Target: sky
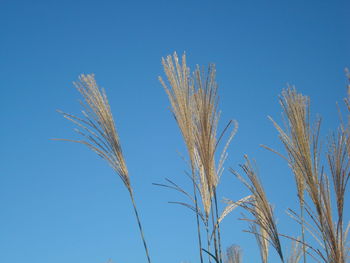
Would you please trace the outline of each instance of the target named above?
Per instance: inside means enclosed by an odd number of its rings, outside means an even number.
[[[172,53],[186,54],[189,66],[216,64],[219,89],[221,116],[220,129],[232,118],[239,122],[238,132],[229,149],[229,157],[225,165],[226,169],[218,189],[218,197],[236,200],[250,194],[227,169],[231,167],[239,172],[244,154],[256,160],[259,174],[276,214],[280,232],[298,236],[298,226],[284,213],[288,207],[297,207],[293,178],[283,159],[259,147],[264,144],[283,152],[277,133],[267,116],[271,116],[281,124],[281,109],[278,101],[280,92],[289,85],[295,85],[298,91],[310,97],[312,117],[323,116],[322,133],[324,139],[339,123],[336,101],[342,105],[347,83],[344,69],[350,66],[349,1],[257,1],[226,0],[218,1],[131,1],[38,1],[0,0],[0,60],[1,98],[0,111],[2,144],[0,148],[0,262],[23,263],[103,263],[110,259],[117,263],[147,262],[144,253],[128,194],[121,181],[105,162],[82,145],[49,140],[53,138],[78,139],[73,126],[55,110],[59,109],[80,115],[79,94],[72,84],[80,74],[94,73],[100,86],[106,89],[119,133],[151,255],[154,263],[199,262],[194,214],[190,211],[167,201],[185,201],[178,193],[151,185],[163,182],[166,176],[189,190],[191,186],[184,172],[187,168],[180,154],[187,154],[179,131],[169,109],[168,99],[158,80],[158,76],[164,77],[160,59]],[[243,210],[237,209],[222,222],[223,248],[235,244],[242,246],[244,262],[259,262],[259,253],[254,238],[241,230],[247,229],[247,224],[239,219]],[[277,262],[276,254],[271,250],[271,262]],[[283,247],[289,249],[289,241],[283,239]]]

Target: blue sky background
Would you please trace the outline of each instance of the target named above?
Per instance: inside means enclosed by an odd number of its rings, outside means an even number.
[[[0,151],[0,262],[21,263],[104,263],[111,257],[115,263],[145,262],[145,257],[128,196],[120,180],[102,160],[83,146],[48,140],[52,138],[77,138],[70,123],[57,113],[56,109],[78,114],[80,96],[71,83],[82,73],[95,73],[98,83],[106,89],[116,121],[154,263],[198,262],[194,214],[184,208],[168,204],[167,201],[183,200],[178,194],[152,185],[167,176],[190,190],[190,184],[183,171],[187,168],[177,152],[185,153],[183,142],[171,113],[166,95],[157,79],[159,75],[164,76],[160,61],[162,57],[177,51],[180,55],[186,50],[189,65],[216,63],[222,114],[221,128],[231,117],[239,122],[239,131],[232,144],[226,166],[238,169],[245,153],[256,160],[268,195],[274,205],[281,232],[298,235],[296,224],[284,214],[287,207],[296,207],[293,179],[284,161],[258,146],[265,144],[282,151],[276,132],[266,116],[270,115],[280,122],[280,110],[278,96],[287,83],[295,85],[299,91],[311,97],[313,115],[323,115],[323,136],[338,124],[336,101],[341,102],[346,93],[345,67],[350,67],[349,1],[150,1],[36,1],[0,0],[0,66],[1,92],[0,115],[1,123],[0,136],[2,140]],[[237,210],[223,221],[223,245],[239,244],[244,252],[244,262],[259,262],[259,254],[253,237],[242,231],[247,225],[238,220],[242,211]],[[219,197],[238,199],[249,194],[233,175],[226,171],[219,187]],[[275,254],[271,249],[271,262],[278,262]],[[283,240],[283,246],[288,247],[290,242]]]

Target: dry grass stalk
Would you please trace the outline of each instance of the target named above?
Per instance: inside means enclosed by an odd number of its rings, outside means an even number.
[[[300,94],[298,94],[294,88],[290,88],[282,92],[281,104],[287,120],[286,131],[283,130],[277,123],[272,120],[288,153],[288,161],[295,175],[298,192],[299,200],[301,207],[301,213],[305,209],[316,227],[318,233],[311,233],[314,237],[319,236],[321,240],[321,246],[325,252],[314,249],[324,262],[331,263],[345,263],[348,248],[346,246],[346,232],[343,228],[343,214],[344,200],[347,182],[349,178],[349,128],[342,125],[337,134],[332,136],[328,145],[328,152],[327,157],[331,173],[337,207],[337,220],[332,216],[332,205],[329,179],[322,170],[319,170],[319,156],[318,141],[320,121],[317,122],[313,132],[311,130],[309,122],[309,99]],[[305,204],[303,194],[306,189],[314,207],[314,210]],[[306,245],[303,231],[303,253],[305,262],[306,250]],[[304,231],[304,217],[302,213],[299,221],[302,225]]]
[[[297,93],[295,88],[288,87],[288,89],[283,91],[280,101],[286,120],[285,131],[271,118],[270,118],[278,131],[280,138],[284,145],[287,151],[289,164],[294,174],[298,194],[301,217],[302,241],[304,245],[305,242],[304,223],[304,192],[307,190],[314,203],[318,203],[319,190],[318,187],[319,183],[318,166],[318,135],[320,122],[316,124],[315,132],[312,132],[309,119],[310,115],[309,111],[310,107],[309,98]],[[306,262],[306,248],[303,244],[303,250],[304,262]],[[320,211],[320,206],[316,208]]]
[[[212,197],[209,189],[208,182],[206,179],[204,167],[202,164],[197,151],[195,151],[195,160],[196,168],[198,172],[197,183],[201,198],[205,214],[205,224],[209,223],[208,222],[208,219],[211,211]]]
[[[260,254],[261,259],[262,263],[267,263],[268,261],[269,250],[268,233],[264,230],[266,229],[259,227],[261,226],[254,224],[256,223],[251,223],[250,225],[250,229],[249,231],[254,234],[259,248]],[[256,212],[259,213],[259,211]]]
[[[336,201],[339,223],[343,221],[343,215],[346,187],[349,180],[349,165],[350,167],[349,158],[349,154],[348,147],[350,138],[347,135],[345,130],[339,129],[338,134],[332,136],[329,142],[328,147],[328,152],[327,156],[333,182],[334,192],[336,196]],[[339,232],[341,232],[342,225],[341,224],[337,226]]]
[[[288,152],[288,157],[289,164],[294,174],[297,187],[298,195],[301,204],[303,205],[304,201],[305,178],[309,174],[313,174],[313,166],[311,152],[310,138],[311,136],[309,120],[309,100],[308,98],[296,93],[295,88],[289,88],[282,92],[282,96],[280,102],[287,119],[286,130],[285,132],[272,118],[270,118],[279,133],[280,138]]]
[[[193,82],[189,76],[190,72],[187,66],[185,53],[182,57],[182,63],[180,64],[177,54],[174,52],[174,57],[168,55],[166,59],[162,58],[162,64],[166,75],[170,85],[170,89],[160,76],[159,79],[167,94],[171,104],[171,109],[179,127],[186,145],[190,160],[191,168],[192,173],[191,173],[193,184],[193,190],[196,218],[198,239],[199,247],[200,261],[203,262],[202,247],[201,234],[199,220],[199,210],[197,198],[196,183],[196,177],[195,175],[198,163],[196,156],[193,133],[192,134],[193,126],[193,99],[194,89]],[[207,198],[202,196],[202,201],[207,202]],[[200,194],[206,194],[201,191]]]
[[[175,52],[174,57],[170,56],[162,60],[165,72],[171,87],[170,89],[160,77],[160,80],[168,95],[172,108],[173,113],[180,129],[187,147],[192,167],[192,174],[194,185],[194,194],[196,199],[196,189],[198,187],[205,214],[205,223],[207,228],[210,214],[211,216],[214,228],[218,218],[218,213],[216,191],[220,176],[223,170],[223,164],[227,156],[227,149],[237,129],[237,122],[230,121],[222,134],[217,138],[217,126],[219,118],[219,114],[217,110],[217,85],[215,81],[215,66],[210,64],[207,74],[203,75],[198,66],[191,77],[189,71],[186,65],[186,58],[184,54],[182,60],[182,66]],[[216,170],[215,159],[215,154],[219,143],[224,133],[232,127],[233,127],[222,153]],[[220,257],[220,262],[222,261],[221,257],[220,232],[218,226],[214,236],[214,242],[216,257]],[[198,205],[196,202],[196,209],[198,212]]]
[[[65,140],[83,144],[87,146],[101,157],[106,160],[109,164],[119,176],[129,191],[132,191],[127,167],[123,155],[118,134],[116,130],[114,121],[105,91],[103,90],[100,91],[93,75],[81,75],[78,82],[73,83],[82,96],[84,100],[81,104],[85,110],[81,111],[85,118],[80,118],[64,112],[61,112],[65,118],[76,124],[80,129],[74,130],[84,138],[84,140]]]
[[[213,65],[210,65],[208,69],[208,74],[207,81],[203,82],[200,70],[198,66],[194,74],[195,76],[196,92],[194,95],[194,128],[193,132],[196,150],[198,153],[199,159],[202,166],[200,176],[205,178],[201,180],[206,182],[205,186],[209,194],[211,206],[212,206],[212,201],[218,181],[218,177],[216,173],[214,156],[216,144],[216,134],[218,119],[216,107],[217,107],[217,86],[215,82],[215,69]],[[218,231],[214,231],[214,240],[215,256],[221,263],[221,255],[220,238],[216,235],[220,232],[218,227]],[[215,224],[214,211],[211,214],[213,229]]]
[[[195,70],[195,76],[197,89],[194,98],[195,103],[194,120],[194,128],[193,132],[196,149],[198,152],[199,158],[204,171],[205,176],[211,197],[218,183],[218,178],[215,167],[215,162],[216,138],[217,126],[219,117],[217,111],[217,86],[215,82],[215,66],[209,65],[207,81],[203,82],[199,67]]]
[[[93,74],[89,75],[81,75],[78,82],[73,83],[82,96],[85,102],[80,102],[84,109],[82,113],[84,117],[80,118],[70,114],[62,112],[63,116],[77,125],[79,129],[75,130],[85,139],[81,140],[71,140],[63,139],[66,141],[70,141],[82,144],[87,146],[101,157],[106,160],[113,169],[119,176],[128,190],[132,203],[140,232],[148,262],[151,262],[147,245],[145,239],[138,211],[135,203],[134,196],[127,167],[122,151],[119,138],[108,100],[105,91],[99,88],[96,82]]]
[[[253,167],[247,156],[245,156],[246,161],[245,165],[240,165],[250,181],[246,181],[240,174],[235,171],[231,169],[231,172],[237,176],[250,191],[253,197],[252,199],[241,204],[241,206],[248,211],[252,215],[254,219],[252,220],[245,219],[257,226],[252,228],[247,232],[252,232],[254,235],[259,237],[258,242],[259,248],[263,250],[261,253],[263,259],[267,259],[268,247],[263,240],[267,240],[276,250],[282,262],[284,262],[283,254],[276,223],[275,220],[273,210],[267,198],[264,190],[254,168]]]
[[[198,65],[194,73],[195,84],[194,103],[194,130],[193,130],[195,145],[202,168],[200,176],[205,178],[200,181],[206,182],[207,192],[212,200],[212,204],[213,210],[211,215],[214,233],[214,244],[216,255],[220,262],[222,262],[222,257],[220,235],[220,225],[217,223],[219,218],[217,197],[216,194],[216,189],[219,182],[223,164],[227,156],[227,149],[237,130],[237,123],[232,121],[229,122],[221,135],[217,138],[217,128],[220,115],[217,109],[218,99],[217,91],[218,87],[215,78],[216,75],[215,64],[210,64],[206,75],[202,74]],[[215,156],[218,145],[224,133],[229,129],[232,124],[233,128],[229,136],[218,163],[218,169],[216,169]]]
[[[329,180],[326,175],[322,174],[322,179],[320,185],[320,201],[322,205],[322,215],[317,215],[318,220],[317,224],[324,240],[325,254],[324,258],[326,258],[328,262],[334,263],[336,262],[343,263],[347,262],[349,248],[346,243],[347,239],[348,230],[344,228],[344,206],[346,187],[350,176],[349,165],[349,154],[347,145],[349,140],[348,131],[341,128],[338,131],[337,136],[333,135],[328,144],[328,152],[327,156],[331,174],[332,183],[334,188],[337,217],[335,218],[332,214],[333,209],[332,206],[330,186]]]
[[[205,191],[212,201],[211,202],[213,210],[211,214],[212,224],[213,222],[214,241],[215,253],[220,262],[222,262],[221,242],[218,206],[216,191],[223,169],[223,164],[227,156],[227,150],[237,130],[238,124],[234,121],[230,121],[222,133],[217,137],[217,130],[220,114],[217,109],[218,101],[218,96],[217,92],[218,88],[217,84],[215,80],[216,74],[215,64],[210,64],[207,73],[203,74],[198,66],[197,67],[194,73],[194,82],[195,86],[194,101],[194,129],[193,131],[196,151],[199,157],[199,161],[202,166],[200,171],[201,181],[207,183],[202,185],[208,188]],[[217,167],[215,161],[215,156],[217,151],[218,145],[224,134],[231,126],[232,128],[222,152]]]
[[[233,245],[228,248],[227,247],[226,254],[226,258],[227,256],[225,263],[242,263],[242,251],[240,247],[236,245]]]
[[[254,196],[250,195],[245,197],[237,201],[233,201],[229,199],[224,199],[224,202],[228,204],[227,205],[223,211],[218,219],[218,223],[219,223],[230,213],[236,208],[240,206],[245,202],[250,201],[254,198],[252,197]]]
[[[291,250],[289,256],[287,260],[287,263],[299,263],[301,258],[303,254],[303,247],[301,243],[302,242],[298,242],[299,240],[297,239],[296,241],[292,241],[292,245]]]
[[[191,81],[189,68],[187,66],[185,53],[182,57],[182,63],[180,64],[177,54],[174,52],[174,57],[168,55],[166,59],[162,58],[162,63],[166,75],[170,85],[170,89],[160,76],[159,79],[167,94],[170,102],[172,111],[185,141],[192,166],[194,166],[195,160],[195,151],[193,133],[192,134],[193,126],[193,122],[192,118],[193,114],[193,98],[194,90],[193,81]]]

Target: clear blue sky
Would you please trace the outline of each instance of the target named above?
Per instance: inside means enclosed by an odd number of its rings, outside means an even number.
[[[256,159],[270,200],[274,203],[281,232],[294,234],[295,224],[285,214],[286,207],[294,207],[295,192],[292,178],[285,162],[258,146],[263,143],[282,151],[276,132],[267,118],[268,114],[280,121],[280,111],[278,96],[287,83],[296,85],[299,91],[311,97],[312,112],[324,116],[323,133],[327,134],[337,123],[336,101],[340,102],[346,93],[345,67],[350,67],[349,1],[203,1],[36,1],[0,0],[0,65],[1,93],[0,116],[1,122],[0,137],[2,141],[0,149],[0,263],[102,263],[111,257],[115,263],[146,262],[127,193],[120,180],[104,162],[81,145],[53,141],[49,138],[77,138],[72,130],[73,126],[56,113],[56,109],[78,114],[80,96],[71,84],[82,73],[95,73],[98,83],[106,89],[117,124],[154,263],[198,262],[194,216],[184,208],[171,205],[166,201],[182,200],[178,194],[150,185],[168,177],[186,187],[191,187],[183,172],[186,167],[176,151],[186,153],[180,134],[170,112],[167,97],[156,78],[163,73],[160,58],[176,51],[180,54],[186,50],[189,65],[216,63],[222,114],[222,125],[232,118],[239,122],[240,127],[230,149],[226,167],[237,169],[245,153]],[[240,244],[244,250],[244,262],[258,262],[259,255],[253,237],[242,231],[247,225],[238,220],[242,211],[238,210],[223,221],[223,245]],[[226,171],[219,189],[219,197],[237,199],[249,194],[233,176]],[[277,259],[272,251],[272,259]]]

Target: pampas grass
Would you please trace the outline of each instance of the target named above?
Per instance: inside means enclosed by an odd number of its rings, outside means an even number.
[[[297,93],[296,88],[289,87],[288,89],[283,91],[280,100],[281,105],[286,118],[286,132],[270,117],[269,117],[278,131],[279,132],[279,136],[287,151],[288,155],[288,162],[294,174],[297,189],[297,193],[299,200],[301,219],[302,242],[305,243],[304,210],[304,195],[306,184],[313,186],[318,183],[317,168],[318,168],[317,159],[318,161],[317,142],[318,136],[314,136],[315,140],[312,142],[312,133],[309,120],[310,116],[309,108],[310,104],[309,98]],[[317,189],[310,189],[314,200],[316,200],[317,193]],[[306,262],[306,248],[304,244],[303,247],[304,263]],[[317,128],[316,134],[318,134],[319,125]]]
[[[198,237],[200,262],[203,262],[202,245],[199,218],[200,213],[197,199],[196,178],[195,171],[196,173],[197,163],[194,138],[192,133],[193,127],[193,122],[192,115],[193,117],[194,106],[192,102],[194,94],[194,85],[190,78],[190,72],[186,62],[186,56],[182,55],[182,63],[180,64],[177,54],[175,52],[173,59],[170,55],[166,59],[162,57],[162,64],[171,88],[168,87],[160,76],[159,79],[167,94],[169,99],[174,117],[179,127],[186,145],[190,161],[192,182],[193,182],[194,209],[196,216],[197,231]],[[202,201],[204,200],[205,204],[208,200],[201,191]]]
[[[345,127],[342,123],[336,134],[331,135],[328,144],[327,160],[330,169],[331,177],[327,176],[323,167],[320,169],[320,157],[319,142],[320,120],[317,120],[314,128],[310,128],[309,113],[310,102],[308,98],[298,93],[295,89],[290,87],[282,92],[281,103],[284,114],[286,117],[286,129],[282,128],[274,121],[270,118],[279,133],[280,138],[285,147],[288,156],[287,160],[295,176],[298,195],[301,212],[300,216],[297,215],[297,221],[302,225],[302,240],[304,263],[306,260],[306,247],[311,248],[324,262],[331,263],[345,263],[347,260],[348,248],[346,244],[348,230],[344,230],[343,213],[345,196],[347,183],[349,179],[349,150],[348,146],[349,136],[349,126]],[[310,234],[317,240],[322,249],[313,249],[305,240],[304,229],[307,229]],[[330,187],[330,180],[332,181],[337,209],[337,217],[333,216],[332,197]],[[312,202],[312,206],[306,205],[304,197],[305,191]],[[305,223],[304,208],[314,227],[310,223]]]
[[[325,172],[324,166],[320,167],[321,153],[319,146],[320,119],[317,119],[314,126],[310,126],[310,99],[299,93],[292,86],[282,92],[280,101],[285,119],[285,129],[269,117],[279,134],[280,139],[284,146],[287,153],[287,157],[268,147],[263,146],[283,157],[288,163],[294,175],[300,209],[300,215],[290,209],[289,215],[301,225],[302,240],[278,233],[272,209],[261,183],[251,162],[245,157],[246,163],[241,166],[248,179],[244,179],[238,172],[231,170],[252,193],[253,198],[239,205],[252,215],[254,219],[246,219],[250,224],[249,232],[255,235],[261,254],[261,261],[264,263],[268,262],[268,243],[274,247],[280,257],[281,261],[284,262],[283,250],[279,236],[287,237],[293,241],[293,247],[287,262],[299,262],[302,256],[305,263],[308,255],[314,260],[318,262],[322,261],[326,263],[344,263],[348,262],[349,247],[347,243],[347,238],[349,227],[344,227],[344,204],[347,184],[350,178],[349,145],[350,139],[349,134],[350,126],[342,123],[336,132],[329,137],[326,158],[329,167],[330,177]],[[319,243],[319,248],[310,245],[310,241],[306,241],[305,230]],[[345,98],[345,102],[350,112],[349,98]],[[306,203],[305,194],[311,202],[311,204]],[[334,192],[331,191],[332,184]],[[334,202],[337,208],[333,207]],[[335,210],[337,214],[333,215]]]
[[[231,169],[231,172],[235,174],[242,183],[248,188],[252,195],[252,199],[244,202],[239,206],[243,207],[246,210],[253,216],[253,220],[248,220],[251,224],[250,230],[255,236],[258,242],[262,260],[263,263],[267,262],[268,254],[268,242],[275,248],[282,262],[284,262],[283,253],[274,214],[272,207],[267,198],[263,187],[250,160],[245,156],[246,163],[240,166],[248,178],[248,181],[236,171]]]
[[[220,225],[216,189],[219,182],[223,167],[224,162],[227,156],[227,149],[237,130],[237,124],[234,120],[229,122],[221,135],[217,136],[217,127],[220,115],[217,109],[218,96],[217,93],[217,84],[215,80],[216,71],[214,64],[210,64],[205,75],[198,66],[192,74],[186,64],[186,58],[185,53],[182,57],[182,63],[180,63],[177,54],[172,55],[162,59],[162,62],[170,87],[166,83],[161,77],[159,78],[168,96],[173,114],[181,132],[186,145],[192,171],[191,176],[193,184],[194,206],[194,210],[196,214],[198,238],[200,251],[204,250],[212,257],[213,256],[210,252],[211,240],[213,237],[214,253],[214,258],[218,262],[222,263],[222,255],[220,231]],[[218,145],[223,136],[232,126],[232,128],[222,152],[217,166],[215,162],[215,157]],[[207,250],[202,249],[201,233],[199,219],[202,218],[206,230],[207,238]],[[197,200],[197,190],[199,194],[203,208],[202,213]],[[203,256],[201,251],[199,260],[203,261]],[[212,231],[209,230],[209,225],[211,219]],[[190,207],[186,203],[185,206]]]
[[[110,107],[107,96],[104,90],[99,88],[95,80],[94,75],[81,75],[78,81],[74,83],[75,86],[82,96],[84,100],[81,104],[84,110],[82,112],[83,116],[82,118],[60,111],[65,118],[77,125],[78,129],[74,130],[83,138],[80,140],[60,139],[85,145],[106,161],[121,179],[129,193],[137,221],[148,262],[151,263],[149,252],[145,238],[140,218],[134,197],[133,189],[131,185],[128,171],[122,150],[119,137],[116,128],[113,116]]]
[[[289,209],[289,214],[300,226],[300,235],[288,235],[279,233],[273,208],[268,199],[254,164],[245,156],[245,164],[241,165],[245,176],[240,175],[236,170],[231,169],[251,194],[236,201],[226,200],[226,207],[219,213],[217,191],[227,154],[228,148],[237,130],[238,124],[230,120],[221,133],[217,133],[220,116],[218,108],[218,89],[215,65],[210,64],[205,72],[198,65],[193,72],[188,68],[185,53],[180,59],[176,53],[161,60],[167,80],[159,79],[168,97],[172,112],[186,145],[191,173],[187,174],[191,181],[192,189],[190,193],[172,180],[166,178],[166,183],[156,185],[176,190],[188,198],[189,202],[170,202],[184,206],[195,212],[196,226],[200,262],[235,263],[242,263],[242,250],[237,246],[229,247],[225,256],[222,250],[220,225],[225,217],[238,207],[245,209],[251,215],[242,219],[248,222],[249,228],[247,232],[252,233],[256,240],[260,251],[261,262],[269,263],[269,245],[275,249],[281,262],[297,263],[303,258],[304,263],[311,259],[318,262],[333,263],[349,263],[348,231],[350,226],[345,221],[344,209],[346,200],[347,185],[350,178],[350,84],[348,88],[348,95],[345,101],[348,111],[346,123],[341,122],[338,129],[327,138],[326,158],[322,159],[319,143],[321,122],[318,118],[312,126],[310,120],[310,98],[299,93],[294,87],[289,87],[281,92],[280,103],[283,111],[284,125],[280,125],[270,117],[287,154],[282,154],[265,146],[264,147],[283,157],[287,162],[294,176],[299,213]],[[81,105],[83,109],[81,117],[62,112],[63,116],[77,126],[76,132],[81,136],[81,140],[60,139],[85,145],[106,161],[120,178],[128,192],[132,203],[148,263],[152,263],[136,203],[130,178],[112,113],[105,91],[98,86],[93,75],[81,75],[75,86],[83,98]],[[285,257],[285,253],[280,240],[281,235],[293,241],[289,256]],[[218,154],[218,148],[226,136],[222,152]],[[329,174],[326,173],[326,164],[329,168]]]

